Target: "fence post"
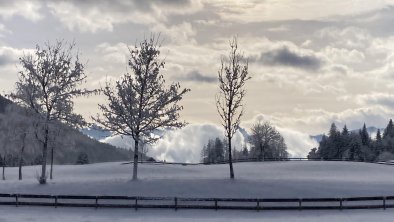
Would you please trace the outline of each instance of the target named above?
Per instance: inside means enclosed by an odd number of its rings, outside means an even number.
[[[218,210],[218,203],[217,199],[213,200],[215,201],[215,210]]]
[[[135,197],[135,209],[137,212],[138,208],[138,199],[139,198]]]
[[[383,209],[386,210],[386,198],[384,195],[383,200]]]
[[[344,199],[340,198],[340,208],[342,211],[343,207],[343,200]]]
[[[95,199],[95,207],[97,210],[98,206],[98,196],[96,196]]]
[[[303,209],[302,208],[302,199],[300,198],[298,202],[299,202],[299,210]]]
[[[18,207],[18,194],[15,194],[16,203],[15,201],[16,207]]]
[[[53,197],[55,198],[55,208],[57,208],[58,200],[57,196]]]
[[[175,196],[174,201],[175,206],[174,207],[176,212],[177,210],[177,196],[176,198]]]
[[[257,211],[260,211],[260,202],[261,201],[257,200]]]

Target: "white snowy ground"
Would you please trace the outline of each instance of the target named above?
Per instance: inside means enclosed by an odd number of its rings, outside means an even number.
[[[24,181],[17,181],[17,168],[7,168],[6,173],[7,181],[0,181],[0,193],[68,194],[164,196],[193,197],[249,197],[272,198],[342,197],[394,195],[394,166],[365,163],[304,161],[305,162],[291,161],[289,162],[240,163],[235,164],[235,181],[228,179],[228,165],[187,166],[177,165],[161,165],[141,164],[139,172],[140,180],[135,182],[131,181],[131,165],[123,165],[119,163],[106,163],[81,166],[55,166],[55,179],[46,185],[39,185],[35,178],[40,167],[24,167]],[[252,211],[204,210],[152,210],[146,209],[137,211],[126,209],[82,209],[72,208],[18,207],[0,206],[0,221],[132,221],[226,221],[230,220],[237,221],[243,220],[252,221],[314,221],[393,221],[394,210],[385,210],[303,211],[256,212]]]

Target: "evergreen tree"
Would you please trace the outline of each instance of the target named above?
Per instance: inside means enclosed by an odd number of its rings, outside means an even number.
[[[317,148],[312,148],[310,152],[308,153],[307,158],[310,159],[315,159],[320,157],[318,157]]]
[[[374,149],[376,156],[379,156],[384,150],[383,142],[380,130],[379,128],[377,131],[375,142]]]
[[[341,145],[341,135],[336,126],[335,123],[332,123],[331,126],[329,133],[328,148],[328,157],[326,158],[341,158],[341,152],[342,154]]]
[[[324,133],[322,137],[322,138],[319,144],[319,147],[317,152],[319,157],[324,159],[328,159],[329,158],[328,149],[329,151],[328,146],[328,138]]]
[[[204,146],[201,152],[201,158],[203,163],[214,163],[223,162],[225,159],[225,148],[224,143],[220,138],[217,138],[213,139],[209,139],[207,144],[205,145]]]
[[[341,134],[343,136],[348,136],[349,135],[349,131],[348,130],[346,124],[345,124]]]
[[[204,145],[201,152],[201,160],[203,163],[207,163],[209,162],[208,159],[208,150],[207,145]]]
[[[242,150],[242,154],[243,158],[248,158],[249,154],[249,152],[245,144]]]
[[[361,148],[362,144],[361,140],[360,135],[355,133],[351,133],[350,136],[350,142],[349,159],[353,161],[359,161],[361,157]]]
[[[341,145],[340,149],[341,151],[340,158],[344,158],[345,157],[345,153],[350,149],[350,134],[348,130],[346,125],[344,125],[344,127],[341,133]]]
[[[360,133],[362,145],[367,146],[369,146],[370,142],[370,139],[366,126],[365,122],[361,131],[360,129]]]
[[[219,139],[221,138],[217,138],[215,139],[214,150],[214,162],[223,162],[224,160],[224,145],[222,141],[222,140]]]
[[[390,119],[388,124],[384,131],[383,135],[383,139],[386,139],[388,137],[394,137],[394,125],[392,119]]]

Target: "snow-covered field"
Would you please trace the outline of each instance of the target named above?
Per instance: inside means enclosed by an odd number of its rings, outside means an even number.
[[[235,164],[235,181],[228,179],[228,165],[198,165],[194,166],[141,164],[139,172],[140,181],[131,181],[131,165],[118,163],[105,163],[80,166],[55,166],[55,179],[46,185],[39,185],[35,178],[40,168],[36,166],[24,168],[24,181],[17,181],[17,168],[6,168],[6,181],[0,181],[0,193],[69,194],[151,196],[206,197],[249,197],[272,198],[340,197],[394,195],[394,166],[365,163],[308,161],[290,161],[288,162],[241,163]],[[394,210],[354,210],[334,211],[268,212],[191,210],[180,210],[176,212],[171,210],[140,210],[136,212],[129,209],[80,209],[68,208],[14,207],[0,206],[0,221],[26,221],[30,219],[35,220],[72,221],[88,221],[129,220],[144,221],[148,220],[159,221],[165,220],[180,221],[193,219],[198,220],[224,221],[230,218],[234,220],[248,220],[281,221],[285,220],[298,221],[335,220],[342,221],[369,221],[384,220],[391,221],[394,214]]]

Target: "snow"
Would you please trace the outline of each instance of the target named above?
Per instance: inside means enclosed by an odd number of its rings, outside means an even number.
[[[341,197],[394,195],[394,177],[392,177],[394,166],[368,163],[304,161],[285,161],[287,162],[235,163],[235,181],[228,179],[228,165],[174,165],[144,164],[140,165],[138,181],[131,181],[132,165],[118,162],[94,164],[78,166],[72,165],[55,166],[54,173],[55,179],[46,185],[39,185],[35,177],[40,168],[36,166],[24,167],[24,181],[17,181],[17,168],[6,168],[6,181],[0,181],[0,193],[68,194],[149,196],[208,197],[250,197],[273,198]],[[244,220],[251,221],[285,221],[364,221],[391,221],[394,210],[365,210],[303,211],[257,212],[253,211],[203,210],[163,210],[97,209],[26,207],[18,207],[0,206],[0,221],[26,221],[32,219],[39,221],[91,221],[106,221],[110,220],[123,221],[163,221],[196,221],[200,220],[213,221],[227,221],[229,217],[234,221]]]
[[[384,222],[393,222],[394,209],[382,210],[362,210],[340,211],[267,211],[262,212],[248,211],[243,211],[185,210],[180,210],[176,211],[170,210],[138,210],[138,211],[127,209],[100,209],[62,208],[28,207],[18,207],[0,206],[0,222],[36,221],[67,222],[71,221],[76,222],[107,222],[109,221],[126,222],[140,221],[165,222],[169,221],[174,222],[192,222],[196,221],[213,222],[241,221],[256,222],[316,222],[330,222],[334,221],[349,222],[371,222],[375,221]]]

